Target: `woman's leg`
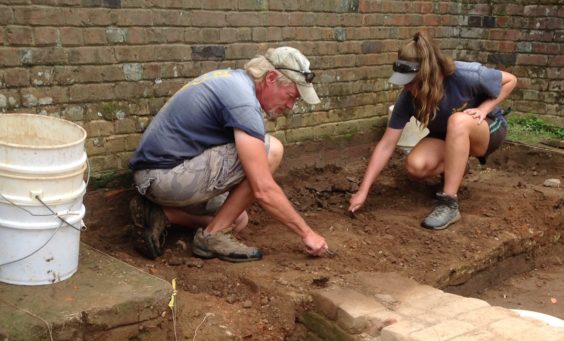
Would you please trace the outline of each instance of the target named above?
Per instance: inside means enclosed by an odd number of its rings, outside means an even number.
[[[443,140],[431,137],[425,137],[416,145],[408,155],[406,159],[406,168],[410,176],[419,179],[435,176],[443,172],[443,166],[445,143]]]
[[[461,112],[453,114],[449,119],[447,129],[447,134],[445,142],[444,157],[444,166],[445,180],[443,192],[450,196],[456,196],[461,183],[469,156],[481,156],[485,154],[487,150],[489,141],[489,130],[488,123],[484,120],[479,126],[476,119],[471,116]]]
[[[447,133],[443,148],[444,158],[442,162],[442,166],[445,177],[443,192],[437,194],[438,204],[432,212],[422,221],[421,225],[426,228],[437,230],[445,229],[451,224],[456,222],[460,219],[460,215],[457,194],[460,185],[464,174],[469,155],[481,156],[486,153],[489,141],[489,129],[488,125],[485,121],[478,125],[476,120],[469,115],[459,112],[452,115],[449,119],[447,129]]]

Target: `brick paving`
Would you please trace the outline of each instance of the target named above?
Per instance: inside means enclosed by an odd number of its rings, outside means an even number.
[[[330,287],[313,292],[313,309],[306,313],[302,321],[309,330],[312,340],[376,340],[380,341],[489,340],[560,341],[564,340],[564,328],[557,328],[538,320],[520,317],[517,313],[509,309],[493,306],[482,300],[455,295],[424,285],[394,273],[360,273],[351,276],[347,282],[355,284],[353,288]]]

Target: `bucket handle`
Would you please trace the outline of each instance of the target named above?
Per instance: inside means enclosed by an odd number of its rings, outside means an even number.
[[[30,211],[25,208],[20,206],[9,199],[0,192],[0,196],[2,198],[13,206],[22,210],[33,216],[51,216],[55,215],[58,219],[62,220],[61,225],[66,224],[71,227],[77,230],[82,232],[87,230],[87,227],[81,221],[81,227],[77,228],[64,219],[62,216],[67,215],[75,215],[78,213],[75,211],[65,210],[60,212],[56,212],[44,202],[41,199],[39,195],[35,195],[34,198],[39,201],[42,205],[51,212],[48,214],[36,214]]]

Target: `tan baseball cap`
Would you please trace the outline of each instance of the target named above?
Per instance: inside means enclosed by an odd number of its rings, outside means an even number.
[[[309,60],[297,49],[290,47],[280,47],[276,48],[271,48],[266,52],[265,57],[275,68],[296,84],[301,97],[306,102],[309,104],[317,104],[321,102],[313,86],[312,82],[315,75],[309,68],[310,64]]]

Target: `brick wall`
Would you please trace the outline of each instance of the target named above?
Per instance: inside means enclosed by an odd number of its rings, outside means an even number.
[[[299,105],[295,116],[268,124],[269,131],[289,144],[338,136],[348,138],[384,125],[388,107],[398,93],[386,83],[397,49],[418,29],[425,28],[433,34],[443,49],[460,60],[475,60],[515,73],[519,78],[519,86],[507,103],[516,111],[563,117],[560,107],[562,103],[563,72],[564,10],[557,0],[378,1],[344,0],[304,1],[292,0],[0,0],[0,112],[29,112],[58,116],[79,123],[88,131],[87,150],[95,172],[124,169],[151,117],[180,86],[201,73],[217,68],[240,67],[250,58],[271,46],[290,45],[300,49],[309,57],[318,76],[316,86],[323,102],[315,106]]]

